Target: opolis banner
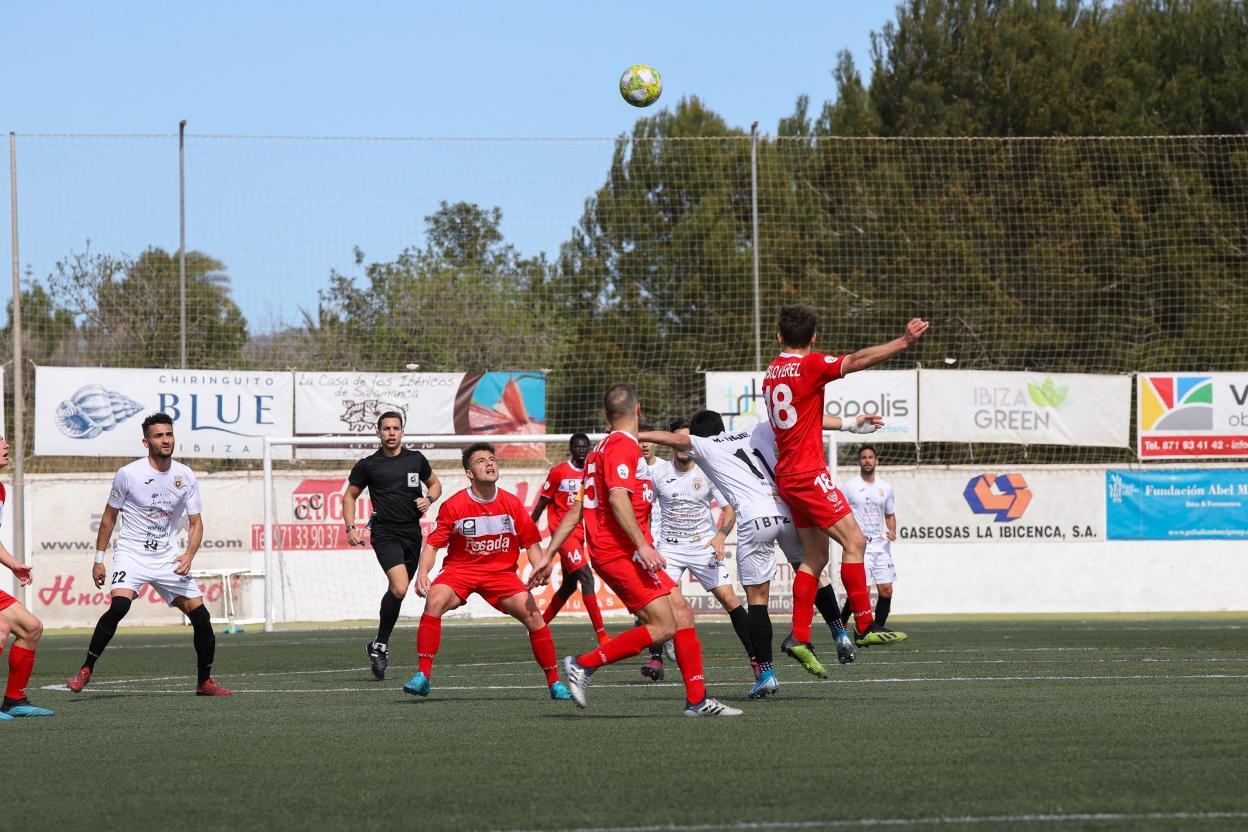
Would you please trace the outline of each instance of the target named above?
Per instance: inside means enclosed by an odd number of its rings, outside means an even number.
[[[830,415],[851,419],[861,415],[877,415],[883,418],[885,427],[870,436],[870,442],[916,442],[918,437],[918,373],[912,370],[892,371],[869,371],[852,374],[828,385],[825,391],[825,411]],[[763,373],[746,372],[707,372],[706,377],[706,400],[708,408],[721,413],[729,431],[751,426],[766,419],[762,390]]]
[[[175,455],[184,458],[259,459],[262,454],[262,437],[290,434],[293,418],[293,378],[289,372],[40,367],[36,371],[35,453],[39,455],[70,456],[143,456],[141,422],[150,413],[165,412],[173,418],[176,442]]]
[[[434,373],[382,373],[326,372],[295,374],[295,435],[350,434],[374,437],[379,416],[386,412],[402,413],[408,434],[544,434],[546,429],[546,378],[541,372]],[[501,445],[499,455],[505,458],[542,457],[544,449],[539,445]],[[360,454],[349,449],[300,449],[300,457],[352,458]]]
[[[924,370],[920,375],[919,389],[921,400],[920,435],[923,441],[971,442],[1081,446],[1130,447],[1131,378],[1126,376],[947,370]]]
[[[1248,458],[1248,373],[1139,373],[1137,377],[1137,416],[1138,456],[1142,459]]]

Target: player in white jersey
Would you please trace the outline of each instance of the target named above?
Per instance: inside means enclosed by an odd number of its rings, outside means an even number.
[[[168,604],[177,608],[191,621],[198,668],[196,696],[227,696],[232,694],[212,680],[211,671],[215,653],[215,635],[196,580],[188,573],[203,536],[201,496],[196,478],[188,467],[172,459],[175,444],[172,419],[165,413],[154,413],[141,424],[148,455],[118,469],[100,523],[92,577],[97,588],[104,585],[107,575],[104,564],[108,544],[119,517],[121,522],[113,554],[110,587],[110,607],[98,621],[81,670],[66,683],[70,691],[78,693],[90,682],[95,664],[141,590],[148,585]],[[177,552],[177,533],[183,513],[188,517],[188,540],[186,550]]]
[[[769,447],[756,448],[753,428],[727,433],[720,413],[704,409],[693,415],[689,433],[650,433],[642,436],[688,454],[736,511],[738,575],[747,597],[747,627],[760,672],[748,696],[753,699],[763,698],[779,689],[773,666],[772,627],[768,609],[769,589],[776,570],[775,545],[780,542],[788,560],[795,563],[801,561],[801,546],[788,509],[777,496],[774,478],[775,451],[773,438]],[[838,656],[844,664],[855,659],[854,645],[835,613],[836,602],[833,594],[829,608],[824,597],[824,608],[832,612],[829,622],[838,643]],[[827,429],[841,429],[841,419],[827,415],[823,421]],[[878,418],[861,417],[857,423],[883,424]],[[765,430],[758,444],[766,446],[768,441]]]
[[[866,540],[865,565],[868,582],[877,587],[877,599],[871,631],[893,635],[889,644],[906,639],[906,634],[890,630],[884,626],[890,611],[896,574],[890,545],[896,538],[895,498],[892,486],[876,474],[878,457],[874,446],[864,445],[858,451],[859,474],[845,484],[843,491]],[[848,615],[848,602],[842,616]]]
[[[673,461],[659,461],[652,469],[656,499],[662,515],[661,532],[655,538],[656,547],[667,563],[665,570],[678,585],[687,570],[706,591],[710,593],[728,614],[756,676],[758,667],[750,640],[746,610],[733,590],[730,573],[724,562],[724,543],[735,522],[735,510],[685,450],[676,449]],[[666,435],[689,436],[689,419],[673,419]],[[717,525],[711,511],[712,500],[721,506],[721,515]]]
[[[673,643],[670,639],[661,645],[653,644],[647,650],[648,659],[640,669],[641,675],[653,681],[663,681],[665,675],[664,662],[664,654],[670,660],[675,661],[676,657]],[[656,443],[639,441],[639,445],[646,467],[646,477],[652,481],[651,469],[660,464],[666,464],[666,460],[656,456]],[[657,499],[651,504],[650,527],[652,538],[657,543],[660,537],[662,519],[660,507]],[[653,423],[644,422],[639,425],[640,432],[653,431],[657,428]],[[642,622],[639,618],[635,618],[635,626],[641,626]]]

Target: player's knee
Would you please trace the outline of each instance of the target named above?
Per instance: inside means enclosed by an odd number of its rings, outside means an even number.
[[[593,576],[588,568],[582,568],[577,574],[579,585],[583,595],[592,595],[595,591],[595,585]]]
[[[877,589],[878,593],[881,597],[890,598],[893,596],[893,586],[890,584],[878,584]]]
[[[568,576],[562,582],[556,592],[561,599],[565,601],[571,597],[575,592],[578,586],[577,580],[573,576]]]
[[[109,608],[107,614],[114,619],[117,620],[124,618],[131,608],[132,599],[123,595],[114,595],[111,599]]]
[[[406,597],[410,584],[407,578],[391,579],[389,591],[396,598],[401,601]]]
[[[187,613],[187,617],[194,627],[211,626],[211,616],[206,606],[202,603]]]
[[[42,621],[33,615],[30,618],[30,622],[26,628],[27,631],[25,637],[29,641],[35,642],[39,641],[43,633],[44,626]]]

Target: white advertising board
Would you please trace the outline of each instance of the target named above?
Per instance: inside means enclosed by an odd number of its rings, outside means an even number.
[[[147,415],[162,411],[173,417],[177,458],[260,459],[263,437],[289,435],[293,422],[293,379],[290,372],[123,369],[88,367],[40,367],[36,370],[35,447],[36,455],[71,456],[139,456],[145,453],[140,425]],[[274,454],[289,456],[289,448],[278,447]]]
[[[1118,447],[1130,447],[1131,377],[1123,376],[946,370],[924,370],[919,374],[920,418],[920,439],[928,443],[937,441]]]
[[[884,427],[869,437],[872,442],[916,442],[918,437],[918,373],[912,370],[892,371],[868,370],[831,383],[825,389],[825,413],[845,419],[853,419],[860,415],[878,415],[884,419]],[[766,418],[762,389],[763,374],[747,372],[708,372],[705,379],[707,408],[722,413],[729,431],[751,426]]]

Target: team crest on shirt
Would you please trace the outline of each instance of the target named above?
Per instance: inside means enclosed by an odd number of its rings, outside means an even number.
[[[693,481],[693,490],[697,491],[702,489],[704,484],[703,480],[700,478],[695,478]]]
[[[179,476],[175,476],[173,483],[175,489],[181,489],[183,486],[183,479]]]
[[[885,496],[885,492],[883,488],[879,489],[878,488],[878,493],[879,497],[883,498]]]

